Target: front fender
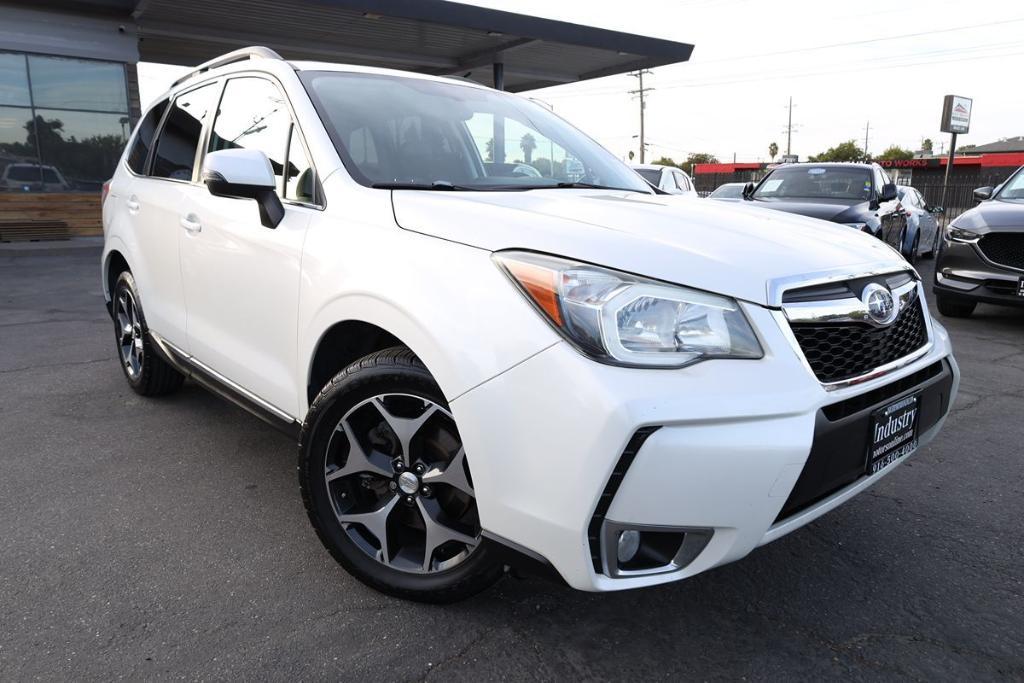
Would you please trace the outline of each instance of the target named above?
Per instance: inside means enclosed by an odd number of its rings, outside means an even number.
[[[488,251],[406,231],[387,229],[343,232],[329,229],[312,229],[305,248],[298,334],[297,386],[306,387],[317,346],[329,329],[341,322],[358,321],[374,325],[397,337],[422,360],[449,401],[557,342],[560,338],[542,319],[493,262]],[[299,411],[306,412],[305,392],[301,392]],[[343,244],[333,242],[340,236],[347,241]]]

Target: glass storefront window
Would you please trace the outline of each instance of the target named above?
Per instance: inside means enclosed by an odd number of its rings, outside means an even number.
[[[109,178],[123,150],[129,129],[129,122],[126,115],[60,110],[37,109],[35,121],[40,155],[44,169],[51,166],[67,182],[67,190],[86,191],[99,190],[105,180]]]
[[[31,102],[29,92],[25,55],[20,54],[0,52],[0,105],[30,106]]]
[[[124,64],[0,51],[0,191],[28,192],[97,191],[113,172],[131,130]]]
[[[29,55],[28,60],[34,106],[39,107],[127,113],[127,96],[124,69],[122,65],[114,63],[56,57]]]
[[[42,187],[36,138],[30,108],[0,107],[0,191],[42,191]]]

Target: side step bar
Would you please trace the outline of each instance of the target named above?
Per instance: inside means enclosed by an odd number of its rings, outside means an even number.
[[[159,355],[167,362],[184,375],[191,378],[212,392],[242,408],[286,434],[297,440],[302,424],[295,418],[236,384],[184,352],[154,333],[150,331],[149,336]]]

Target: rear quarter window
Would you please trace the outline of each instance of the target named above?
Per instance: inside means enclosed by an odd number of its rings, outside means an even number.
[[[156,135],[156,131],[168,103],[167,100],[163,100],[150,109],[139,125],[133,142],[127,157],[127,164],[132,171],[138,174],[144,174],[146,161]]]

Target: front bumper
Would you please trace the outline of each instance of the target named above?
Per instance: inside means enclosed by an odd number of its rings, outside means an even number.
[[[834,486],[787,507],[821,433],[822,408],[866,395],[887,396],[846,416],[840,423],[851,430],[877,405],[892,402],[884,389],[940,362],[943,384],[934,403],[934,421],[920,423],[919,445],[935,436],[957,389],[959,375],[944,328],[933,323],[933,343],[925,355],[887,375],[850,387],[826,392],[789,343],[771,310],[745,305],[747,315],[761,335],[766,357],[760,360],[712,360],[679,370],[643,370],[600,365],[561,342],[452,401],[451,406],[470,460],[482,525],[489,535],[505,539],[546,559],[571,586],[586,590],[618,590],[674,581],[743,557],[758,546],[788,533],[856,494],[892,470],[891,466],[873,477],[834,471]],[[684,566],[651,575],[609,576],[592,545],[594,514],[603,510],[601,525],[616,523],[654,528],[684,528],[711,532],[710,538]],[[645,436],[624,472],[616,470],[639,429],[658,427]],[[940,384],[934,375],[901,391]],[[618,478],[616,489],[608,496],[608,483]]]
[[[1011,306],[1024,306],[1024,297],[1019,294],[1024,272],[990,262],[980,252],[977,245],[948,241],[944,243],[936,264],[933,291],[938,295],[951,299]]]

